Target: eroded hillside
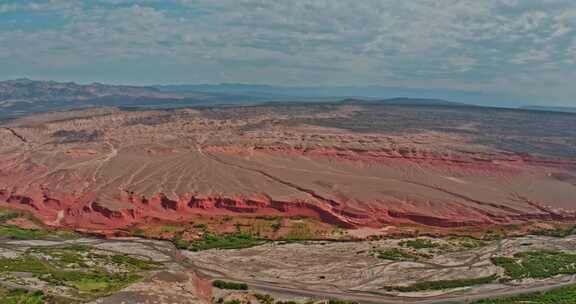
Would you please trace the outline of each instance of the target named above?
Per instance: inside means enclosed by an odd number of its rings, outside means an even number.
[[[389,224],[402,224],[444,228],[471,226],[486,226],[535,221],[573,221],[576,217],[576,158],[575,115],[453,106],[428,107],[351,103],[274,105],[154,111],[122,111],[110,108],[40,114],[5,122],[0,129],[0,205],[32,211],[49,225],[95,230],[111,230],[147,223],[154,220],[184,222],[196,216],[269,216],[315,218],[321,222],[345,228],[379,228]]]

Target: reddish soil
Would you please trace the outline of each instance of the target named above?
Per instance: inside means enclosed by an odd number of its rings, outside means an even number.
[[[319,112],[268,107],[255,108],[248,113],[244,108],[206,111],[185,110],[130,112],[107,109],[41,114],[4,123],[0,128],[0,206],[29,210],[48,225],[90,230],[111,230],[158,221],[184,222],[200,215],[227,216],[246,216],[311,217],[343,228],[380,227],[392,224],[418,225],[443,228],[497,225],[538,221],[576,221],[576,160],[568,157],[501,150],[496,146],[479,143],[475,136],[425,127],[407,132],[379,130],[360,132],[342,127],[313,125],[314,119],[346,121],[371,108],[342,106]],[[457,128],[471,128],[468,123]]]

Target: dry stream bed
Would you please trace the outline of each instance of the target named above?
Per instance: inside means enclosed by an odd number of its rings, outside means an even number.
[[[291,301],[301,303],[332,299],[333,304],[344,301],[371,303],[471,303],[486,297],[510,296],[522,293],[542,291],[572,284],[576,273],[576,236],[555,237],[543,236],[529,236],[487,241],[464,237],[393,239],[352,242],[307,241],[289,242],[269,242],[248,248],[240,249],[179,250],[171,242],[134,238],[98,239],[56,233],[49,235],[31,235],[33,239],[0,239],[0,296],[10,303],[200,303],[212,302],[236,304],[248,302],[266,304]],[[574,296],[574,289],[570,287],[561,294]],[[221,280],[220,285],[213,286],[214,280]],[[481,302],[486,303],[517,303],[513,302]],[[25,298],[32,302],[17,302]]]

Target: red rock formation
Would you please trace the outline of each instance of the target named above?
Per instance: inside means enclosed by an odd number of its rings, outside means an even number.
[[[476,144],[473,138],[435,131],[421,130],[415,134],[356,133],[342,129],[295,125],[290,121],[296,114],[278,114],[271,109],[242,117],[243,111],[258,111],[254,109],[225,109],[233,112],[230,119],[211,118],[196,111],[157,111],[124,113],[116,110],[44,114],[15,121],[0,130],[0,205],[30,211],[49,225],[91,230],[111,230],[154,221],[186,221],[198,215],[233,216],[259,215],[312,217],[340,227],[378,227],[398,223],[439,227],[482,226],[539,220],[570,221],[575,220],[576,174],[576,159],[548,157],[506,152],[493,147]],[[299,117],[314,120],[328,116],[346,118],[350,113],[333,112],[312,114],[304,109]]]

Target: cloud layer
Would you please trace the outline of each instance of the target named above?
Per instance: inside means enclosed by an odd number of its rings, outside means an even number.
[[[572,0],[365,0],[359,1],[337,0],[305,0],[283,1],[253,0],[141,0],[93,0],[89,1],[61,0],[39,1],[2,1],[0,5],[0,79],[22,76],[68,80],[134,83],[243,82],[303,85],[362,85],[371,84],[393,86],[453,88],[507,93],[576,105],[576,36],[576,2]]]

